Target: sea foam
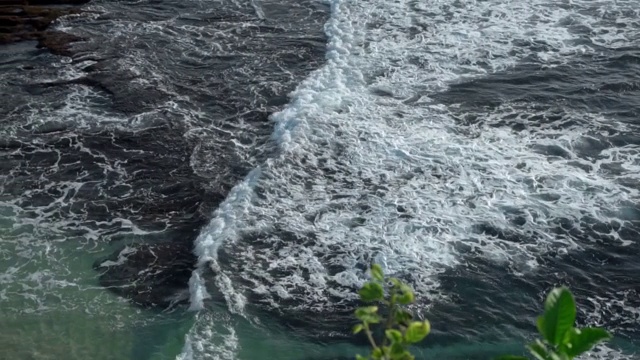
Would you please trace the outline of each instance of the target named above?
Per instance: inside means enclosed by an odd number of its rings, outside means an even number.
[[[637,200],[637,192],[631,192],[613,178],[597,172],[577,171],[575,161],[583,161],[578,149],[587,134],[600,131],[602,123],[579,120],[593,115],[573,111],[565,116],[578,120],[575,131],[558,135],[555,129],[543,127],[517,132],[508,127],[486,126],[526,110],[508,102],[492,112],[480,113],[483,122],[465,128],[456,117],[456,105],[446,106],[434,100],[432,95],[446,90],[449,85],[508,70],[534,56],[551,68],[566,63],[571,56],[593,52],[563,19],[571,18],[588,25],[599,24],[595,16],[579,11],[589,3],[577,0],[573,9],[545,1],[378,1],[332,0],[332,15],[325,28],[328,37],[327,62],[299,85],[285,109],[271,117],[276,126],[272,138],[280,150],[236,188],[195,244],[201,267],[194,273],[201,290],[209,265],[231,311],[242,315],[246,297],[255,297],[257,305],[284,311],[329,311],[355,300],[354,290],[366,280],[366,267],[372,262],[382,263],[386,272],[409,279],[421,297],[438,301],[438,274],[461,263],[460,246],[470,247],[472,252],[491,261],[513,263],[519,274],[537,270],[537,257],[550,251],[580,251],[581,244],[554,231],[560,221],[568,221],[578,228],[585,215],[612,222],[620,219],[616,209],[626,202]],[[476,229],[482,225],[515,233],[522,240],[516,243]],[[561,160],[538,149],[551,145],[566,149],[569,159]],[[202,290],[194,291],[192,307],[202,309]],[[594,42],[615,43],[619,41],[603,33]],[[223,249],[225,258],[223,265],[215,255]],[[627,155],[624,166],[638,166]],[[618,148],[609,152],[627,153],[629,149]],[[602,8],[624,6],[601,4]],[[213,356],[201,353],[194,358]]]

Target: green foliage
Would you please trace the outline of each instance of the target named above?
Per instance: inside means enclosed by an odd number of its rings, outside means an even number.
[[[403,307],[414,302],[415,298],[413,291],[408,285],[395,278],[385,280],[382,268],[378,265],[373,265],[371,269],[372,281],[365,284],[359,291],[360,298],[363,302],[370,303],[374,302],[388,307],[388,313],[384,319],[378,312],[378,306],[367,306],[358,308],[354,313],[361,322],[352,329],[355,334],[364,332],[372,347],[371,354],[367,357],[357,355],[356,360],[414,360],[415,358],[408,350],[409,346],[423,340],[430,333],[430,323],[426,321],[414,321],[412,315]],[[372,325],[385,323],[384,336],[380,339],[375,339],[372,329]]]
[[[357,309],[355,313],[356,317],[361,321],[365,329],[367,324],[376,324],[380,322],[381,318],[377,312],[379,308],[376,306],[369,306],[363,307]]]
[[[421,322],[412,322],[406,330],[405,337],[405,341],[408,343],[417,343],[421,341],[429,334],[430,330],[430,325],[428,321]]]
[[[569,331],[566,343],[565,351],[570,358],[576,357],[589,350],[598,343],[610,339],[611,335],[603,329],[597,328],[588,328],[576,329],[574,328]]]
[[[566,287],[560,287],[552,290],[548,295],[544,305],[544,313],[537,320],[537,327],[542,339],[537,339],[526,347],[535,360],[571,360],[590,350],[596,345],[611,338],[610,334],[602,328],[574,328],[577,310],[572,293]],[[527,358],[515,356],[503,356],[498,360],[518,360]]]
[[[556,288],[549,293],[545,302],[543,315],[538,317],[537,322],[537,326],[540,333],[549,344],[558,346],[563,343],[565,335],[572,327],[576,318],[576,307],[574,299],[571,293],[565,288]]]
[[[359,294],[362,301],[367,302],[379,301],[383,300],[384,296],[384,291],[382,285],[378,283],[372,282],[366,284],[360,289]]]
[[[382,269],[379,265],[373,265],[371,269],[372,280],[364,285],[359,292],[362,302],[378,304],[358,308],[355,312],[355,316],[361,322],[352,328],[355,335],[364,332],[372,348],[371,353],[366,357],[357,354],[356,360],[414,360],[415,358],[409,351],[410,346],[424,340],[431,330],[428,320],[414,321],[412,314],[404,307],[415,302],[414,293],[410,286],[395,278],[385,279]],[[526,346],[530,354],[535,360],[571,360],[590,350],[596,345],[611,338],[609,332],[599,328],[574,328],[577,313],[574,297],[567,288],[562,287],[551,290],[544,304],[544,312],[537,320],[537,327],[542,339],[538,339]],[[384,323],[384,334],[381,339],[375,339],[371,326]],[[505,355],[497,360],[530,360],[525,356]],[[379,314],[379,304],[389,308],[386,317]]]
[[[383,282],[384,280],[384,276],[383,271],[380,265],[376,264],[373,264],[371,268],[371,274],[373,279],[378,282]]]

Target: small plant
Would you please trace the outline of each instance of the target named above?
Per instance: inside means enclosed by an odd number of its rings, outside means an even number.
[[[605,329],[588,327],[584,328],[574,328],[577,310],[573,295],[566,287],[554,288],[547,296],[544,306],[544,313],[537,320],[537,327],[542,339],[538,339],[526,346],[531,355],[537,360],[571,360],[590,350],[597,344],[612,337]],[[528,358],[521,356],[502,356],[498,360],[528,360]]]
[[[430,333],[430,324],[427,320],[414,322],[412,314],[404,308],[415,301],[414,292],[408,285],[395,278],[385,279],[381,266],[374,264],[371,269],[372,281],[363,285],[359,292],[362,301],[371,305],[358,308],[354,313],[360,322],[352,329],[355,334],[364,332],[372,348],[369,357],[357,355],[357,360],[415,360],[408,347],[423,340]],[[571,360],[590,350],[597,344],[612,338],[608,332],[600,328],[575,328],[576,306],[572,293],[565,287],[553,289],[547,296],[544,306],[544,312],[537,320],[537,327],[542,339],[537,339],[526,347],[535,360]],[[384,335],[377,341],[371,327],[378,324],[384,324]],[[525,356],[506,355],[496,360],[530,360]],[[378,305],[384,305],[389,309],[385,317],[380,314]]]
[[[414,302],[414,292],[409,286],[398,279],[392,277],[386,281],[382,270],[379,265],[374,264],[371,269],[372,281],[365,284],[359,291],[360,298],[364,302],[384,305],[389,309],[385,319],[379,312],[379,307],[375,305],[361,307],[356,310],[355,315],[361,322],[354,327],[353,332],[356,334],[364,331],[372,347],[371,354],[367,357],[356,355],[358,360],[372,359],[379,360],[412,360],[416,358],[408,351],[408,347],[423,340],[430,333],[430,323],[426,321],[414,321],[412,315],[404,307]],[[384,336],[376,341],[372,329],[372,325],[381,323],[385,325]]]

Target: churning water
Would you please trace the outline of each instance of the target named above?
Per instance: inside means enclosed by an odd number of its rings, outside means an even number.
[[[607,327],[617,340],[589,355],[595,359],[633,359],[637,350],[640,324],[640,14],[635,1],[542,1],[332,0],[327,2],[278,0],[194,1],[177,4],[167,1],[93,2],[93,13],[65,19],[59,28],[89,37],[73,59],[57,59],[21,45],[8,48],[2,65],[3,113],[0,254],[7,270],[0,276],[1,321],[14,327],[0,341],[38,359],[53,342],[71,358],[87,358],[70,352],[77,347],[94,358],[139,359],[331,359],[352,357],[362,345],[349,334],[356,290],[367,278],[366,269],[373,261],[414,286],[421,300],[415,311],[431,319],[435,333],[418,353],[432,359],[482,359],[517,350],[534,329],[532,325],[546,291],[554,285],[569,284],[579,300],[579,323]],[[60,320],[70,318],[78,325],[64,327],[68,345],[43,338],[33,352],[27,347],[39,333],[54,332]],[[106,350],[99,347],[104,333],[113,334]],[[104,290],[104,286],[132,300],[134,306]],[[25,318],[37,325],[19,326]]]

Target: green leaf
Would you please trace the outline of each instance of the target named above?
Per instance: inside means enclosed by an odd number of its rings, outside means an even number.
[[[383,351],[380,347],[376,348],[372,351],[372,355],[373,359],[382,359],[384,355]]]
[[[536,342],[529,344],[527,347],[530,353],[538,360],[550,360],[551,358],[549,354],[549,352],[547,348],[540,340],[536,340]]]
[[[572,329],[568,332],[568,336],[566,338],[564,349],[566,354],[571,358],[575,357],[593,348],[598,343],[609,339],[612,337],[608,332],[603,329],[597,328],[585,328],[581,329]]]
[[[352,332],[353,330],[353,334],[357,334],[363,330],[364,328],[365,327],[361,324],[358,324],[354,326]]]
[[[388,346],[383,346],[381,347],[382,351],[383,356],[384,355],[383,359],[386,360],[387,360],[390,353],[390,347]]]
[[[378,307],[376,306],[370,306],[366,307],[362,307],[355,310],[355,316],[361,321],[367,323],[375,324],[380,322],[380,317],[377,313]]]
[[[532,355],[538,360],[570,360],[567,356],[561,353],[559,354],[552,349],[547,348],[547,346],[539,340],[536,340],[536,342],[528,345],[527,347]]]
[[[394,342],[390,348],[389,353],[391,359],[394,360],[401,360],[405,358],[406,349],[399,343],[398,342]]]
[[[376,264],[373,264],[371,268],[371,274],[373,279],[381,282],[384,281],[384,274],[382,269],[380,265]]]
[[[416,343],[421,341],[429,334],[430,330],[430,323],[426,320],[422,322],[417,321],[410,324],[407,329],[405,333],[405,341],[408,343]]]
[[[378,308],[378,306],[363,306],[365,307],[360,307],[355,310],[356,317],[357,316],[367,314],[377,314]]]
[[[550,351],[550,356],[551,360],[571,360],[566,354],[562,353],[557,353],[552,351],[551,353]]]
[[[401,332],[395,329],[387,329],[385,332],[386,337],[393,343],[402,343],[403,338]]]
[[[395,319],[398,324],[404,325],[408,325],[411,320],[412,320],[413,316],[408,311],[400,309],[396,311],[395,315]]]
[[[508,355],[504,355],[494,359],[495,360],[529,360],[528,358],[523,356]]]
[[[356,356],[356,360],[368,360],[369,358],[361,356],[362,355],[357,354]]]
[[[567,288],[561,287],[552,290],[547,297],[544,308],[544,314],[538,318],[537,325],[539,331],[549,343],[558,346],[563,342],[565,335],[573,326],[576,316],[576,308],[573,296]]]
[[[408,285],[402,284],[401,289],[400,287],[401,293],[397,298],[397,300],[400,304],[407,305],[413,303],[415,299],[414,294],[412,290]]]
[[[399,342],[395,342],[395,343],[391,345],[389,354],[393,355],[394,354],[396,355],[401,354],[405,352],[405,348]]]
[[[406,348],[399,343],[394,343],[391,347],[389,352],[389,356],[391,360],[414,360],[415,358],[411,354],[410,352],[406,350]]]
[[[392,284],[394,287],[398,288],[403,284],[399,279],[395,278],[390,278],[389,280]]]
[[[403,353],[395,355],[392,355],[392,360],[415,360],[415,358],[410,352],[405,350]]]
[[[384,296],[384,291],[382,287],[379,283],[370,282],[366,284],[360,289],[359,294],[362,301],[366,302],[370,302],[383,300]]]

